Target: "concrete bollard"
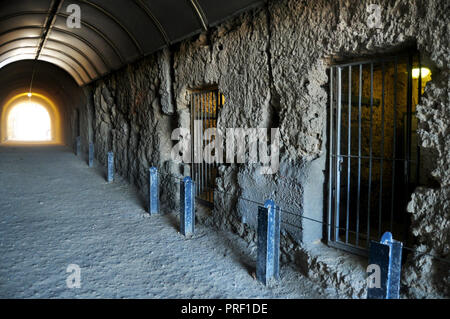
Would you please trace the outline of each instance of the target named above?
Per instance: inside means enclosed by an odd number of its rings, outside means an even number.
[[[80,155],[81,151],[81,137],[79,136],[77,136],[75,142],[75,155],[78,156]]]
[[[259,207],[258,214],[258,227],[257,231],[258,235],[257,260],[256,275],[257,279],[265,285],[268,285],[272,281],[279,279],[280,240],[280,229],[281,215],[279,207],[276,206],[273,200],[266,200],[264,207]]]
[[[114,156],[113,152],[108,152],[107,167],[107,181],[108,183],[113,182],[114,178]]]
[[[158,171],[156,167],[151,167],[149,170],[149,213],[150,215],[159,213],[159,180]]]
[[[194,234],[195,226],[195,202],[194,187],[194,183],[190,177],[185,177],[183,181],[181,181],[180,200],[180,232],[185,236]]]
[[[88,164],[89,167],[93,167],[94,157],[94,145],[91,141],[89,144]]]
[[[389,231],[383,234],[380,242],[372,241],[370,242],[369,253],[369,265],[368,270],[373,271],[368,278],[368,290],[367,299],[399,299],[402,253],[403,243],[398,241],[393,240],[392,235]]]

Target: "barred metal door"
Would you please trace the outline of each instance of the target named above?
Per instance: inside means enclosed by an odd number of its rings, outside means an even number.
[[[204,140],[204,132],[209,128],[213,128],[217,127],[217,114],[219,109],[223,106],[224,101],[224,97],[217,88],[213,89],[192,91],[191,96],[191,116],[192,148],[191,175],[195,183],[195,188],[196,198],[201,202],[208,205],[213,205],[214,201],[213,194],[214,196],[215,179],[217,175],[217,163],[206,163],[202,157],[201,163],[195,163],[195,154],[200,151],[204,150],[205,146],[210,142]],[[197,145],[199,149],[196,149]]]
[[[370,239],[379,240],[384,231],[391,231],[396,239],[407,241],[409,224],[406,211],[406,206],[412,192],[419,183],[420,167],[420,155],[416,135],[415,105],[420,101],[423,88],[422,71],[417,79],[413,79],[412,72],[413,68],[421,69],[419,54],[408,54],[352,63],[334,65],[330,70],[329,155],[328,218],[328,243],[332,246],[366,255]]]

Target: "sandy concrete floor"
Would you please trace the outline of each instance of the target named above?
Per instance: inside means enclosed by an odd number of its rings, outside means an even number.
[[[256,281],[250,274],[254,271],[256,256],[256,247],[245,243],[239,236],[197,224],[195,237],[187,239],[178,232],[177,216],[173,213],[150,217],[145,211],[134,189],[119,178],[112,184],[106,184],[101,167],[90,168],[67,148],[60,146],[7,146],[0,146],[0,298],[326,298],[335,297],[332,291],[325,291],[295,270],[287,266],[281,268],[281,282],[268,289]],[[81,288],[68,288],[66,281],[71,274],[66,271],[69,264],[75,264],[80,267]]]

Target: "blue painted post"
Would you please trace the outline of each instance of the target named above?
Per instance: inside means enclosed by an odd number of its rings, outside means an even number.
[[[266,200],[264,207],[259,207],[258,216],[258,237],[257,264],[256,275],[257,279],[265,285],[268,285],[272,281],[279,279],[280,240],[280,226],[281,216],[279,207],[275,205],[274,200]]]
[[[75,146],[75,155],[78,156],[80,155],[81,151],[81,137],[79,136],[76,137]]]
[[[113,152],[108,152],[108,160],[107,175],[107,179],[108,183],[113,182],[114,178],[114,156]]]
[[[89,144],[89,150],[88,161],[88,165],[89,167],[93,167],[94,157],[94,145],[91,141]]]
[[[181,199],[180,208],[180,232],[185,236],[194,234],[195,222],[195,203],[194,188],[194,184],[191,177],[186,177],[181,182],[180,201]]]
[[[151,167],[149,170],[149,213],[150,215],[159,213],[159,179],[158,172],[156,167]]]
[[[399,299],[401,269],[401,264],[403,243],[392,239],[392,235],[389,231],[383,234],[380,242],[372,241],[370,242],[369,253],[369,266],[373,266],[371,268],[376,269],[372,276],[378,275],[377,272],[379,269],[379,282],[375,277],[375,282],[369,283],[367,299]],[[377,281],[379,285],[376,285]]]

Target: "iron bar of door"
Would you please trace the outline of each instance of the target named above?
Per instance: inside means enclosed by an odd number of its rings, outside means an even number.
[[[373,64],[380,63],[384,61],[385,62],[392,61],[396,58],[400,56],[407,56],[407,54],[396,54],[398,55],[387,56],[379,58],[372,59],[366,60],[362,60],[346,63],[340,64],[334,67],[340,67],[342,68],[350,66],[368,65]]]
[[[411,128],[412,120],[411,122],[412,104],[412,66],[413,62],[412,55],[409,55],[408,59],[407,76],[408,76],[407,83],[407,132],[406,155],[406,173],[405,177],[407,186],[409,191],[409,186],[410,166],[409,161],[411,158]]]
[[[214,188],[215,177],[213,174],[213,170],[214,170],[217,164],[218,163],[213,162],[212,164],[211,162],[211,167],[209,179],[212,182],[210,186],[210,198],[211,202],[214,202],[213,193],[214,191],[213,186]],[[212,103],[211,107],[212,113],[213,113],[217,116],[216,112],[214,106],[218,104],[217,101],[215,92],[213,92],[211,93]],[[212,119],[213,126],[217,128],[217,124],[215,119]],[[214,155],[216,156],[215,152]]]
[[[358,178],[357,201],[357,210],[356,233],[356,247],[359,243],[359,229],[360,209],[360,199],[361,177],[361,128],[361,112],[362,92],[362,88],[363,80],[362,82],[363,68],[362,63],[359,67],[359,71],[358,106]]]
[[[352,76],[351,78],[352,70],[351,64],[348,68],[348,123],[347,144],[348,142],[347,149],[347,154],[350,155],[351,153],[351,106],[352,108],[351,100],[351,96],[352,82],[351,84]],[[350,207],[349,209],[350,201],[350,182],[351,158],[349,155],[347,158],[347,187],[346,218],[346,225],[345,242],[348,243],[349,229],[349,223]]]
[[[407,69],[407,112],[406,116],[407,120],[406,127],[407,125],[406,134],[406,152],[405,173],[404,178],[407,192],[411,191],[410,190],[410,180],[411,166],[409,161],[411,158],[411,143],[412,137],[411,133],[412,127],[412,120],[411,116],[412,108],[412,93],[413,91],[412,74],[413,58],[411,54],[408,56]],[[406,224],[406,215],[403,219],[405,226]],[[406,226],[405,229],[406,232]]]
[[[340,156],[340,151],[341,147],[340,143],[341,139],[341,118],[342,96],[342,70],[339,66],[337,69],[337,119],[336,152],[337,159],[336,162],[336,183],[335,187],[336,199],[335,204],[336,202],[335,215],[334,213],[335,219],[335,227],[336,225],[335,234],[335,239],[338,240],[339,238],[339,228],[340,222],[339,218],[340,208],[340,183],[341,167],[342,159]]]
[[[202,129],[200,125],[202,114],[202,106],[201,108],[202,99],[201,94],[197,94],[197,106],[198,108],[196,118],[195,116],[197,132],[194,131],[194,134],[197,134],[196,138],[197,140],[197,146],[198,152],[201,152],[202,146],[201,129]],[[195,165],[197,166],[197,177],[195,181],[197,185],[198,183],[197,190],[195,196],[199,195],[202,187],[202,183],[200,181],[202,174],[202,166],[199,160]],[[201,159],[200,158],[200,154],[198,153],[197,156],[197,160]]]
[[[192,92],[191,97],[191,110],[192,114],[191,119],[191,133],[190,137],[191,141],[191,176],[194,180],[198,180],[196,179],[195,154],[196,149],[195,147],[196,141],[196,137],[194,133],[195,128],[194,125],[194,121],[196,114],[196,109],[195,111],[196,105],[196,94]],[[197,193],[196,186],[194,183],[194,188],[196,193]]]
[[[211,92],[208,92],[205,97],[206,101],[206,115],[205,119],[206,123],[206,127],[208,128],[210,127],[208,121],[210,121],[209,116],[210,118],[211,110],[211,102],[212,104],[211,96]],[[206,199],[209,203],[210,201],[209,194],[210,196],[209,187],[210,187],[209,180],[210,182],[209,175],[210,169],[209,164],[210,166],[209,161],[205,163],[205,175],[206,187],[205,185],[206,193]]]
[[[205,178],[205,182],[206,186],[205,187],[207,192],[206,195],[206,199],[209,203],[210,201],[210,197],[209,199],[210,191],[210,180],[209,176],[210,170],[210,161],[209,161],[205,163],[205,171],[206,169]],[[205,116],[206,127],[209,128],[211,127],[210,121],[211,121],[210,117],[211,111],[211,105],[212,101],[211,96],[211,92],[207,92],[209,93],[206,96],[207,103],[206,106],[206,118]],[[209,142],[211,142],[213,136],[209,136]],[[207,156],[209,157],[212,155],[210,154]]]
[[[368,250],[360,245],[355,245],[350,243],[346,243],[338,241],[332,241],[327,244],[331,247],[337,248],[343,250],[359,255],[364,256],[368,256]]]
[[[211,181],[211,176],[212,164],[208,160],[207,167],[207,174],[206,178],[207,182],[207,200],[208,202],[212,202],[211,193],[212,186]],[[213,105],[214,101],[212,92],[208,92],[208,101],[209,99],[208,106],[208,121],[211,123],[208,123],[208,127],[211,127],[212,119],[209,119],[209,117],[212,117],[213,111]],[[210,136],[210,142],[212,142],[212,136]],[[210,158],[212,154],[209,154],[208,158]]]
[[[205,134],[204,130],[207,129],[206,123],[207,109],[207,105],[208,101],[207,97],[207,93],[203,94],[203,98],[202,119],[202,147],[204,150],[205,140]],[[202,154],[202,178],[201,176],[202,182],[202,189],[204,194],[206,195],[206,184],[207,166],[205,161],[204,160],[204,154]]]
[[[196,94],[195,97],[195,103],[194,108],[195,112],[193,133],[193,137],[195,141],[194,147],[195,157],[193,164],[193,166],[195,169],[195,174],[194,178],[195,184],[195,195],[199,194],[199,190],[198,175],[199,175],[198,170],[199,169],[197,159],[198,159],[199,145],[199,138],[196,130],[198,130],[198,124],[196,121],[198,115],[197,114],[200,110],[196,108],[198,108],[200,99],[198,94]]]
[[[195,111],[196,104],[195,99],[196,101],[196,94],[192,93],[191,96],[191,122],[190,127],[191,157],[191,179],[196,180],[195,176],[196,172],[195,167],[195,138],[196,138],[194,134],[194,122],[196,110]],[[196,186],[194,183],[194,189],[196,192]]]
[[[381,238],[382,230],[382,204],[383,176],[384,153],[384,145],[385,129],[384,124],[385,126],[385,64],[386,63],[382,62],[382,107],[381,130],[381,149],[380,172],[380,190],[379,195],[378,228],[378,238]]]
[[[394,62],[394,87],[393,108],[394,112],[393,119],[394,123],[393,130],[393,146],[392,161],[393,169],[392,180],[391,203],[390,227],[391,231],[393,229],[394,213],[394,200],[395,196],[396,166],[396,160],[397,149],[396,151],[397,145],[397,92],[398,70],[398,61],[397,56]]]
[[[219,97],[218,99],[219,94],[218,90],[216,91],[211,93],[212,99],[213,102],[211,106],[212,108],[212,114],[215,114],[215,117],[211,119],[212,123],[213,126],[217,128],[217,111],[219,108]],[[215,175],[215,171],[218,164],[214,161],[211,165],[210,177],[211,185],[210,184],[211,201],[214,202],[214,193]],[[218,154],[214,154],[215,156]]]
[[[202,99],[202,94],[198,94],[199,100],[198,104],[199,110],[198,112],[199,116],[198,121],[199,119],[198,126],[198,139],[199,153],[199,158],[200,162],[198,164],[198,171],[199,169],[198,178],[199,188],[198,195],[200,195],[202,191],[203,187],[202,182],[202,178],[203,174],[202,170],[203,158],[202,160],[203,142],[202,136],[203,134],[202,118],[203,114]]]
[[[408,75],[407,84],[407,129],[406,136],[407,134],[406,155],[407,160],[406,163],[406,173],[405,178],[406,190],[408,194],[411,190],[410,179],[411,170],[411,166],[410,162],[411,158],[412,126],[412,103],[413,95],[412,97],[413,91],[412,75],[413,59],[413,55],[409,54],[408,58],[407,67],[407,77]],[[407,217],[405,213],[403,216],[403,223],[405,235],[407,232]]]
[[[201,199],[206,201],[205,194],[206,196],[206,187],[205,183],[206,169],[206,164],[204,158],[205,136],[205,130],[207,129],[206,122],[205,124],[207,114],[206,113],[207,101],[207,97],[206,93],[202,93],[204,94],[201,94],[202,101],[201,118],[201,138],[200,136],[201,142],[202,153],[201,162],[201,175],[200,173],[201,188],[199,196]]]
[[[195,158],[193,166],[194,166],[195,170],[195,175],[194,179],[195,183],[195,195],[197,196],[199,193],[200,185],[199,180],[199,176],[200,174],[199,169],[200,169],[198,160],[199,156],[199,150],[201,146],[199,143],[200,143],[199,134],[199,127],[198,118],[201,111],[200,108],[200,95],[196,94],[195,104],[194,109],[195,107],[195,112],[194,125],[193,134],[195,142]]]
[[[362,156],[359,158],[364,159],[368,159],[372,158],[372,160],[377,160],[379,161],[383,159],[383,160],[396,161],[400,161],[404,162],[408,160],[405,158],[399,158],[383,157],[385,158],[373,156],[372,157],[368,156]],[[342,154],[338,156],[341,158],[348,158],[346,157],[356,158],[357,160],[358,156],[356,155],[344,155]],[[410,160],[411,163],[416,163],[416,160]],[[336,158],[337,157],[336,155],[332,155],[332,157]]]
[[[200,120],[201,124],[199,132],[199,142],[201,147],[200,148],[202,152],[201,156],[200,171],[199,181],[200,185],[200,193],[202,193],[204,189],[204,182],[203,184],[204,178],[204,171],[203,150],[203,139],[204,119],[204,110],[205,102],[204,104],[205,95],[201,93],[200,98],[200,105],[199,103],[200,110],[199,115],[200,113]]]
[[[373,63],[371,63],[370,66],[370,126],[369,149],[369,170],[368,193],[368,200],[367,223],[367,238],[369,239],[370,237],[370,222],[371,200],[371,194],[372,172],[372,160],[373,126]],[[367,248],[369,245],[369,240],[367,240],[366,243]]]
[[[190,147],[191,155],[190,153],[191,159],[191,166],[190,173],[192,180],[194,177],[194,167],[193,169],[194,163],[193,161],[194,157],[194,152],[193,133],[192,129],[193,127],[194,111],[195,113],[194,106],[194,95],[193,92],[190,96],[191,113],[190,122]]]
[[[209,128],[208,117],[209,119],[210,96],[210,92],[206,92],[204,96],[205,103],[204,107],[203,126],[207,129]],[[205,197],[204,195],[206,201],[209,201],[209,182],[208,178],[209,164],[204,159],[203,163],[204,167],[204,174],[203,179],[204,185]]]
[[[334,67],[330,67],[330,83],[329,92],[330,96],[329,111],[329,151],[328,162],[329,160],[328,167],[329,171],[328,178],[328,215],[327,240],[330,244],[332,242],[331,233],[332,218],[332,214],[333,184],[333,156],[332,158],[333,152],[333,137],[334,139],[333,130],[333,121],[334,103],[333,105],[334,97]]]
[[[209,161],[205,163],[206,175],[205,173],[206,189],[207,193],[206,194],[206,199],[209,203],[210,201],[210,196],[209,198],[210,192],[210,175],[209,177],[210,171],[210,161]],[[207,96],[206,97],[207,101],[206,108],[207,109],[206,116],[206,124],[207,128],[210,128],[210,124],[209,121],[211,121],[210,116],[211,113],[212,115],[211,109],[211,105],[212,101],[211,96],[211,92],[208,92]],[[209,140],[211,143],[212,136],[209,136],[210,140]],[[209,157],[212,155],[210,154],[207,156]]]

